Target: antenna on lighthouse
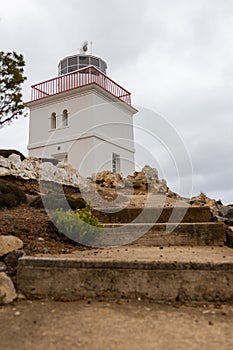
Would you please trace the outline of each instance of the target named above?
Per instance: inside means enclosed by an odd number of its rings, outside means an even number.
[[[82,45],[81,50],[80,48],[80,53],[85,54],[88,50],[88,41],[85,41]]]

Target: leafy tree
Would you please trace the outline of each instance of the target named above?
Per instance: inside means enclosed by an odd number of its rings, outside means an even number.
[[[22,100],[21,85],[27,78],[23,75],[24,71],[25,62],[23,57],[24,56],[15,52],[6,52],[0,51],[0,128],[5,125],[10,124],[12,120],[17,118],[25,113],[25,107]]]

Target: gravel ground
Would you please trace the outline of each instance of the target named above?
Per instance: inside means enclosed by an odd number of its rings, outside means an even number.
[[[59,302],[44,300],[38,301],[23,301],[6,306],[0,308],[0,349],[21,350],[27,349],[34,350],[46,349],[67,350],[80,349],[85,350],[119,350],[148,350],[152,349],[163,350],[188,350],[200,349],[217,350],[229,350],[233,348],[232,326],[233,318],[233,305],[216,304],[184,305],[178,303],[166,304],[157,304],[140,300],[136,301],[121,300],[117,301],[108,301],[84,300],[73,302]]]
[[[24,245],[23,249],[26,254],[32,256],[36,254],[66,254],[76,250],[88,249],[76,245],[66,237],[58,235],[56,228],[52,225],[48,216],[44,209],[31,208],[28,204],[26,204],[10,209],[0,209],[0,219],[1,223],[0,228],[0,235],[13,235],[19,238],[23,241]]]

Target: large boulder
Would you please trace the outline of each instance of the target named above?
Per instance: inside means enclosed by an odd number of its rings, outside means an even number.
[[[10,303],[16,299],[17,297],[17,296],[13,283],[9,277],[7,276],[5,272],[0,272],[0,305],[1,303],[5,304]]]
[[[0,257],[2,257],[11,252],[15,250],[18,250],[23,248],[23,242],[18,238],[14,236],[10,235],[0,235]]]
[[[128,175],[126,178],[126,186],[127,186],[144,191],[146,190],[153,193],[167,193],[168,189],[166,181],[163,179],[160,180],[158,176],[158,172],[156,168],[153,168],[146,164],[140,172],[135,171],[133,175]]]

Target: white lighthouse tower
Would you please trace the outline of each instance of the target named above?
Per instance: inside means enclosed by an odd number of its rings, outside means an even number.
[[[137,111],[131,104],[131,94],[106,75],[107,64],[100,58],[87,53],[87,42],[85,42],[79,54],[66,57],[59,62],[58,69],[58,77],[49,80],[32,86],[32,100],[26,104],[30,109],[29,143],[28,148],[30,156],[41,158],[54,158],[68,163],[78,170],[82,176],[89,176],[94,173],[104,170],[110,170],[114,172],[121,172],[125,175],[134,172],[134,145],[133,116]]]

